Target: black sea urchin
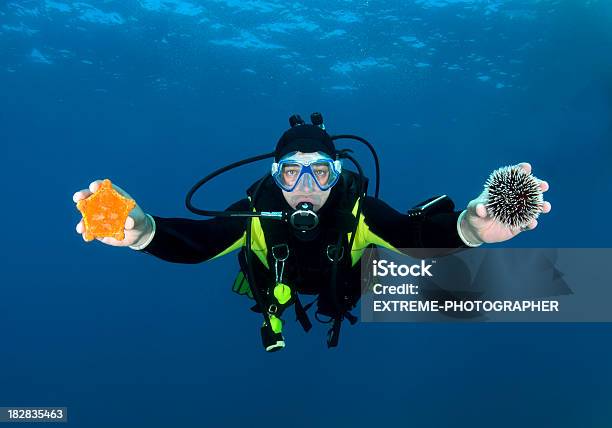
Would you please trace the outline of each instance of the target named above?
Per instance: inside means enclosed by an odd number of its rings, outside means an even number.
[[[519,166],[506,166],[493,171],[486,182],[484,187],[488,194],[488,200],[486,204],[487,210],[494,219],[513,229],[524,228],[534,219],[538,217],[543,204],[543,198],[538,179]]]

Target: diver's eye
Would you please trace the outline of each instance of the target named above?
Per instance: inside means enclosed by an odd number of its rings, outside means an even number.
[[[329,173],[329,169],[328,167],[324,165],[320,165],[313,168],[313,171],[315,175],[319,177],[323,177],[327,175]]]
[[[283,169],[283,180],[288,184],[294,183],[300,173],[300,167],[295,165],[286,165]]]

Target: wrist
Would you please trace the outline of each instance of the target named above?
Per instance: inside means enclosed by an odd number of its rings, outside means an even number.
[[[145,231],[139,240],[128,247],[134,250],[142,250],[147,247],[154,237],[156,229],[155,221],[154,221],[153,217],[148,214],[145,214]]]
[[[471,229],[467,223],[465,217],[467,214],[467,209],[461,212],[458,218],[457,225],[457,230],[458,234],[461,239],[467,246],[472,247],[479,247],[483,242]]]

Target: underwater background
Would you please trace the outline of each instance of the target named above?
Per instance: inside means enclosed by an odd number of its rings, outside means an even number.
[[[344,324],[338,349],[326,350],[326,326],[318,324],[306,335],[288,312],[285,351],[269,355],[262,351],[259,334],[260,316],[249,311],[250,301],[230,291],[238,267],[235,254],[198,265],[177,265],[131,250],[84,242],[74,229],[80,218],[71,196],[94,180],[107,177],[130,193],[145,211],[159,216],[196,218],[184,208],[185,193],[202,176],[235,160],[271,151],[293,115],[322,111],[329,133],[357,133],[374,143],[381,160],[381,198],[402,212],[435,194],[449,194],[459,210],[479,194],[489,173],[497,167],[528,160],[536,176],[549,181],[552,212],[540,218],[539,227],[497,247],[610,247],[612,132],[612,2],[605,0],[401,0],[385,1],[171,0],[0,1],[0,131],[2,194],[2,277],[0,281],[0,406],[67,406],[70,427],[191,427],[330,426],[609,427],[612,423],[612,326],[605,324]],[[266,161],[223,175],[198,193],[197,205],[219,210],[244,196],[245,188],[270,168]],[[373,179],[373,165],[367,151],[349,142],[339,147],[353,147]],[[603,288],[610,286],[610,278],[601,278]]]

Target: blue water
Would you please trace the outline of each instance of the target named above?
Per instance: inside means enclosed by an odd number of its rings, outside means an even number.
[[[436,427],[609,427],[612,419],[612,327],[604,324],[448,325],[361,324],[343,328],[340,347],[330,351],[324,347],[325,328],[317,325],[307,336],[296,323],[287,324],[287,350],[269,355],[260,349],[259,317],[248,310],[249,302],[229,291],[238,265],[233,255],[201,265],[174,265],[131,250],[84,242],[73,230],[80,217],[70,197],[95,179],[108,177],[128,191],[146,211],[159,216],[195,218],[184,208],[184,194],[201,176],[231,161],[272,150],[291,113],[323,112],[330,133],[357,133],[376,144],[382,163],[381,197],[401,211],[435,194],[448,193],[460,209],[479,194],[487,175],[497,167],[528,160],[535,175],[550,182],[551,213],[541,217],[539,226],[503,245],[535,247],[606,247],[610,245],[612,106],[612,4],[606,0],[579,1],[457,0],[284,2],[275,0],[166,0],[65,2],[16,0],[0,3],[0,122],[2,197],[2,277],[0,281],[0,406],[67,406],[71,426],[88,427],[389,426]],[[200,204],[219,210],[243,196],[245,187],[269,167],[264,163],[223,176],[197,197]],[[374,168],[363,150],[356,149],[371,176]]]

